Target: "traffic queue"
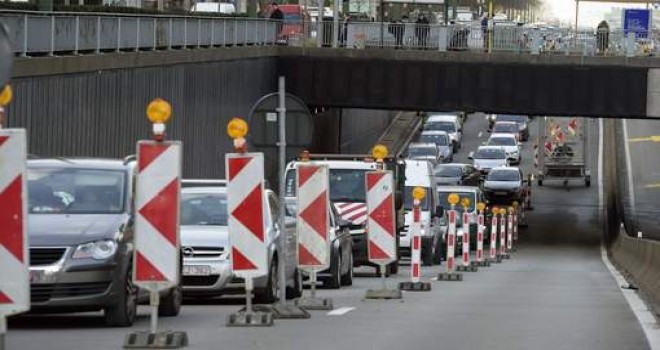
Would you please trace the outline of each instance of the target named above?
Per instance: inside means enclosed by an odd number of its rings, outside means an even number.
[[[517,239],[518,226],[525,226],[529,199],[529,183],[520,169],[511,165],[522,162],[521,142],[527,137],[527,117],[494,117],[490,139],[470,156],[472,164],[453,163],[454,155],[461,149],[466,113],[429,113],[418,141],[409,145],[405,157],[393,157],[383,145],[375,145],[370,155],[311,154],[305,151],[285,166],[280,197],[264,183],[264,154],[247,152],[247,123],[235,117],[226,129],[234,144],[234,152],[226,154],[226,179],[181,179],[181,142],[165,140],[165,126],[172,109],[167,102],[156,98],[146,110],[153,127],[153,140],[137,142],[137,155],[121,160],[52,158],[27,160],[21,171],[25,179],[26,201],[25,249],[30,255],[29,272],[24,275],[23,288],[29,287],[29,303],[12,311],[55,312],[103,311],[107,326],[128,327],[135,321],[138,303],[150,304],[152,321],[150,332],[134,332],[126,339],[126,348],[156,342],[149,334],[160,334],[168,341],[188,342],[185,332],[157,333],[157,318],[178,316],[184,298],[210,298],[233,294],[246,295],[246,308],[229,316],[227,326],[271,326],[273,317],[300,318],[310,317],[306,310],[332,309],[332,301],[315,298],[316,283],[330,289],[353,285],[354,269],[369,265],[383,280],[383,289],[367,291],[366,299],[401,299],[401,290],[430,290],[429,283],[420,281],[420,265],[432,266],[446,260],[447,272],[438,273],[437,280],[462,280],[459,271],[476,271],[476,267],[507,257]],[[411,259],[411,282],[389,290],[385,278],[400,272],[400,263],[403,257]],[[305,284],[311,285],[311,296],[303,297]],[[254,299],[259,304],[282,303],[266,308],[252,304]],[[462,256],[462,266],[454,265],[455,256]],[[287,299],[296,299],[293,305],[283,303]]]

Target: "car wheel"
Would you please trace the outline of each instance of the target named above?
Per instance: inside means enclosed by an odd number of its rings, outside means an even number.
[[[432,241],[427,239],[426,240],[422,240],[421,253],[421,258],[423,267],[424,266],[431,266],[433,262],[433,260]]]
[[[294,286],[291,288],[287,288],[287,299],[294,299],[302,297],[303,291],[302,275],[300,271],[301,270],[296,269],[294,277]]]
[[[257,289],[255,292],[255,298],[258,303],[269,304],[274,302],[278,299],[279,295],[279,288],[277,276],[278,268],[278,263],[276,258],[274,257],[269,270],[267,284],[264,288]]]
[[[122,291],[116,304],[104,309],[105,322],[107,326],[116,327],[130,327],[134,323],[137,309],[137,304],[138,288],[133,284],[132,275],[133,266],[129,266],[124,278],[121,282],[123,286]]]
[[[350,263],[348,267],[348,272],[341,277],[341,284],[344,286],[352,286],[353,282],[354,273],[353,270],[353,256],[351,251],[350,258]]]
[[[341,264],[342,266],[341,252],[338,252],[337,257],[337,262],[331,269],[331,276],[324,281],[324,286],[331,289],[337,289],[341,287]]]
[[[166,296],[161,299],[159,304],[158,311],[158,315],[162,317],[173,317],[178,315],[180,311],[182,303],[182,291],[180,285],[171,290]]]

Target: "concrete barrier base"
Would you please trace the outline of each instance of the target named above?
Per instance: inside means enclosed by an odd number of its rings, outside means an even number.
[[[273,312],[253,311],[247,311],[244,309],[229,315],[227,321],[227,327],[268,327],[273,326]]]
[[[295,305],[296,305],[304,310],[334,310],[332,299],[326,298],[314,298],[308,297],[310,298],[302,298],[295,300]]]
[[[153,333],[146,331],[141,332],[134,332],[127,335],[124,344],[124,349],[178,349],[186,347],[188,344],[188,337],[186,332],[174,332],[170,331]]]
[[[431,283],[427,282],[401,282],[399,285],[399,289],[405,291],[431,291],[432,287],[431,288]]]
[[[376,290],[367,290],[365,295],[365,299],[380,299],[384,300],[393,299],[402,299],[402,294],[401,290],[397,289],[378,289]]]
[[[460,273],[452,272],[444,272],[446,273],[442,273],[438,274],[437,279],[439,281],[462,281],[464,276]]]
[[[484,260],[480,261],[473,261],[470,263],[474,266],[481,267],[488,267],[491,265],[489,260]]]
[[[476,272],[478,271],[478,267],[475,265],[469,264],[471,265],[466,266],[462,265],[456,266],[456,271],[461,272]]]

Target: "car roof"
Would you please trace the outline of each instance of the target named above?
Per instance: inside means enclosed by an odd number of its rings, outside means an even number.
[[[497,166],[499,167],[495,167],[490,170],[491,172],[494,171],[507,171],[514,172],[512,171],[518,172],[520,171],[519,167],[511,166]]]
[[[408,148],[414,148],[429,147],[427,148],[433,147],[437,147],[435,143],[427,143],[417,142],[415,143],[410,143],[408,146]]]
[[[435,168],[442,167],[464,167],[468,165],[469,164],[463,163],[443,163],[445,164],[440,164]]]
[[[449,135],[446,131],[434,130],[425,130],[421,132],[421,135],[444,135],[449,136]]]
[[[435,115],[430,115],[427,119],[427,123],[433,122],[446,121],[456,121],[458,117],[458,115],[452,114],[433,114]]]
[[[494,133],[490,135],[489,139],[492,138],[512,138],[517,139],[516,135],[511,133]]]
[[[480,146],[479,145],[478,150],[482,150],[483,149],[488,150],[495,149],[504,151],[504,150],[503,146],[490,146],[486,145],[484,146]]]
[[[292,161],[287,165],[287,169],[294,169],[296,165],[301,163],[308,164],[327,165],[329,169],[365,170],[374,170],[378,168],[376,162],[355,161],[351,160],[335,160],[313,159],[308,162],[296,161]]]
[[[495,125],[516,125],[517,127],[517,123],[512,121],[496,121]]]
[[[30,168],[50,168],[54,167],[63,168],[92,169],[117,170],[125,170],[134,165],[134,161],[128,162],[120,159],[90,158],[41,158],[37,159],[29,159],[26,165]]]

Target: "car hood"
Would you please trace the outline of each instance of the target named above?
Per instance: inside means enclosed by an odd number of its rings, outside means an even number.
[[[521,184],[520,181],[485,181],[484,184],[484,188],[489,189],[496,189],[509,190],[516,189],[520,188]]]
[[[504,159],[475,159],[474,162],[475,167],[482,169],[482,168],[486,168],[488,169],[501,166],[505,166],[506,164],[506,160]]]
[[[201,226],[187,225],[186,226],[182,225],[180,231],[181,246],[208,247],[221,247],[225,248],[229,247],[228,226],[213,226],[205,225]]]
[[[123,223],[128,222],[128,215],[124,214],[76,214],[72,215],[56,214],[32,214],[28,216],[28,229],[30,244],[34,246],[75,245],[102,239],[111,239],[115,238]]]
[[[416,157],[412,157],[409,159],[418,160],[424,160],[433,162],[437,161],[437,158],[434,156],[414,156]]]
[[[435,179],[437,185],[456,185],[460,184],[461,178],[460,176],[450,177],[440,177],[436,176]]]

